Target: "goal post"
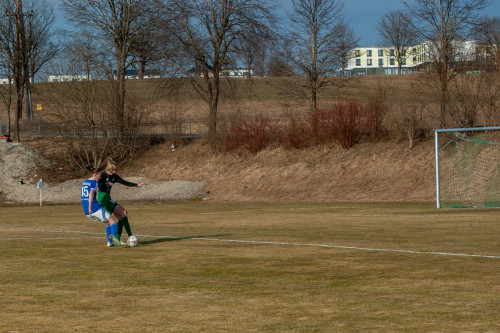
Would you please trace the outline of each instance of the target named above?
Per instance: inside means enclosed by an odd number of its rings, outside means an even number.
[[[500,126],[493,127],[458,128],[450,129],[435,129],[435,161],[436,183],[436,208],[478,207],[500,207]]]

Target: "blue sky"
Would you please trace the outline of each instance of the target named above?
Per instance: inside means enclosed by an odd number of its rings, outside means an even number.
[[[362,46],[367,46],[376,45],[379,38],[378,33],[377,26],[381,18],[390,11],[395,10],[404,10],[405,8],[402,0],[344,0],[344,12],[346,21],[350,23],[360,40],[359,45]],[[500,16],[500,0],[490,0],[492,3],[485,13],[489,16]],[[406,0],[411,4],[415,2],[408,0]]]
[[[378,44],[378,37],[377,24],[383,16],[390,11],[404,9],[403,0],[343,0],[344,4],[344,16],[346,21],[350,23],[360,41],[359,46],[369,46]],[[486,13],[490,16],[500,16],[500,0],[490,0],[492,4],[488,8]],[[70,26],[65,21],[61,12],[56,7],[57,19],[58,17],[57,26],[59,27]],[[291,7],[291,0],[273,0],[280,3],[284,12]],[[58,0],[46,0],[50,3],[57,7],[61,1]],[[419,0],[406,0],[411,3]]]
[[[344,12],[346,21],[351,25],[360,41],[359,42],[359,46],[369,46],[379,44],[377,43],[378,37],[377,24],[384,15],[390,11],[404,9],[403,1],[399,0],[346,0],[344,3]]]

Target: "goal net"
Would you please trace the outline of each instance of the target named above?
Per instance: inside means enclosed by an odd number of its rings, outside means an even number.
[[[500,127],[484,127],[482,128],[447,129],[435,129],[436,176],[436,200],[437,208],[482,207],[500,207]]]

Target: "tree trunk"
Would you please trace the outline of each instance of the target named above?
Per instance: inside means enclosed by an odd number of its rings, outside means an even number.
[[[312,77],[311,80],[310,85],[311,83],[311,90],[310,105],[310,109],[311,113],[315,113],[317,109],[317,77]]]
[[[138,64],[138,76],[139,80],[143,80],[144,79],[145,65],[145,61],[140,60]]]
[[[218,74],[213,76],[213,86],[210,91],[209,102],[209,117],[208,132],[209,140],[214,148],[216,148],[217,140],[217,121],[218,107],[218,103],[220,88],[220,84]]]
[[[26,77],[24,81],[24,112],[26,119],[32,121],[33,119],[32,110],[30,90],[30,86],[29,77]]]
[[[439,122],[439,126],[442,128],[446,128],[446,122],[447,102],[447,87],[446,83],[441,85],[440,96],[440,107]]]

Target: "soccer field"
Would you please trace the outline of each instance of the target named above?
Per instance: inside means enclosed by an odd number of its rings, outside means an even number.
[[[142,239],[139,247],[107,248],[103,225],[84,218],[80,206],[0,207],[0,292],[1,298],[0,331],[83,332],[127,331],[134,332],[408,332],[487,332],[500,332],[500,211],[496,209],[470,209],[436,210],[433,205],[405,204],[365,204],[343,203],[320,204],[239,204],[185,203],[184,204],[126,205],[134,233]]]

